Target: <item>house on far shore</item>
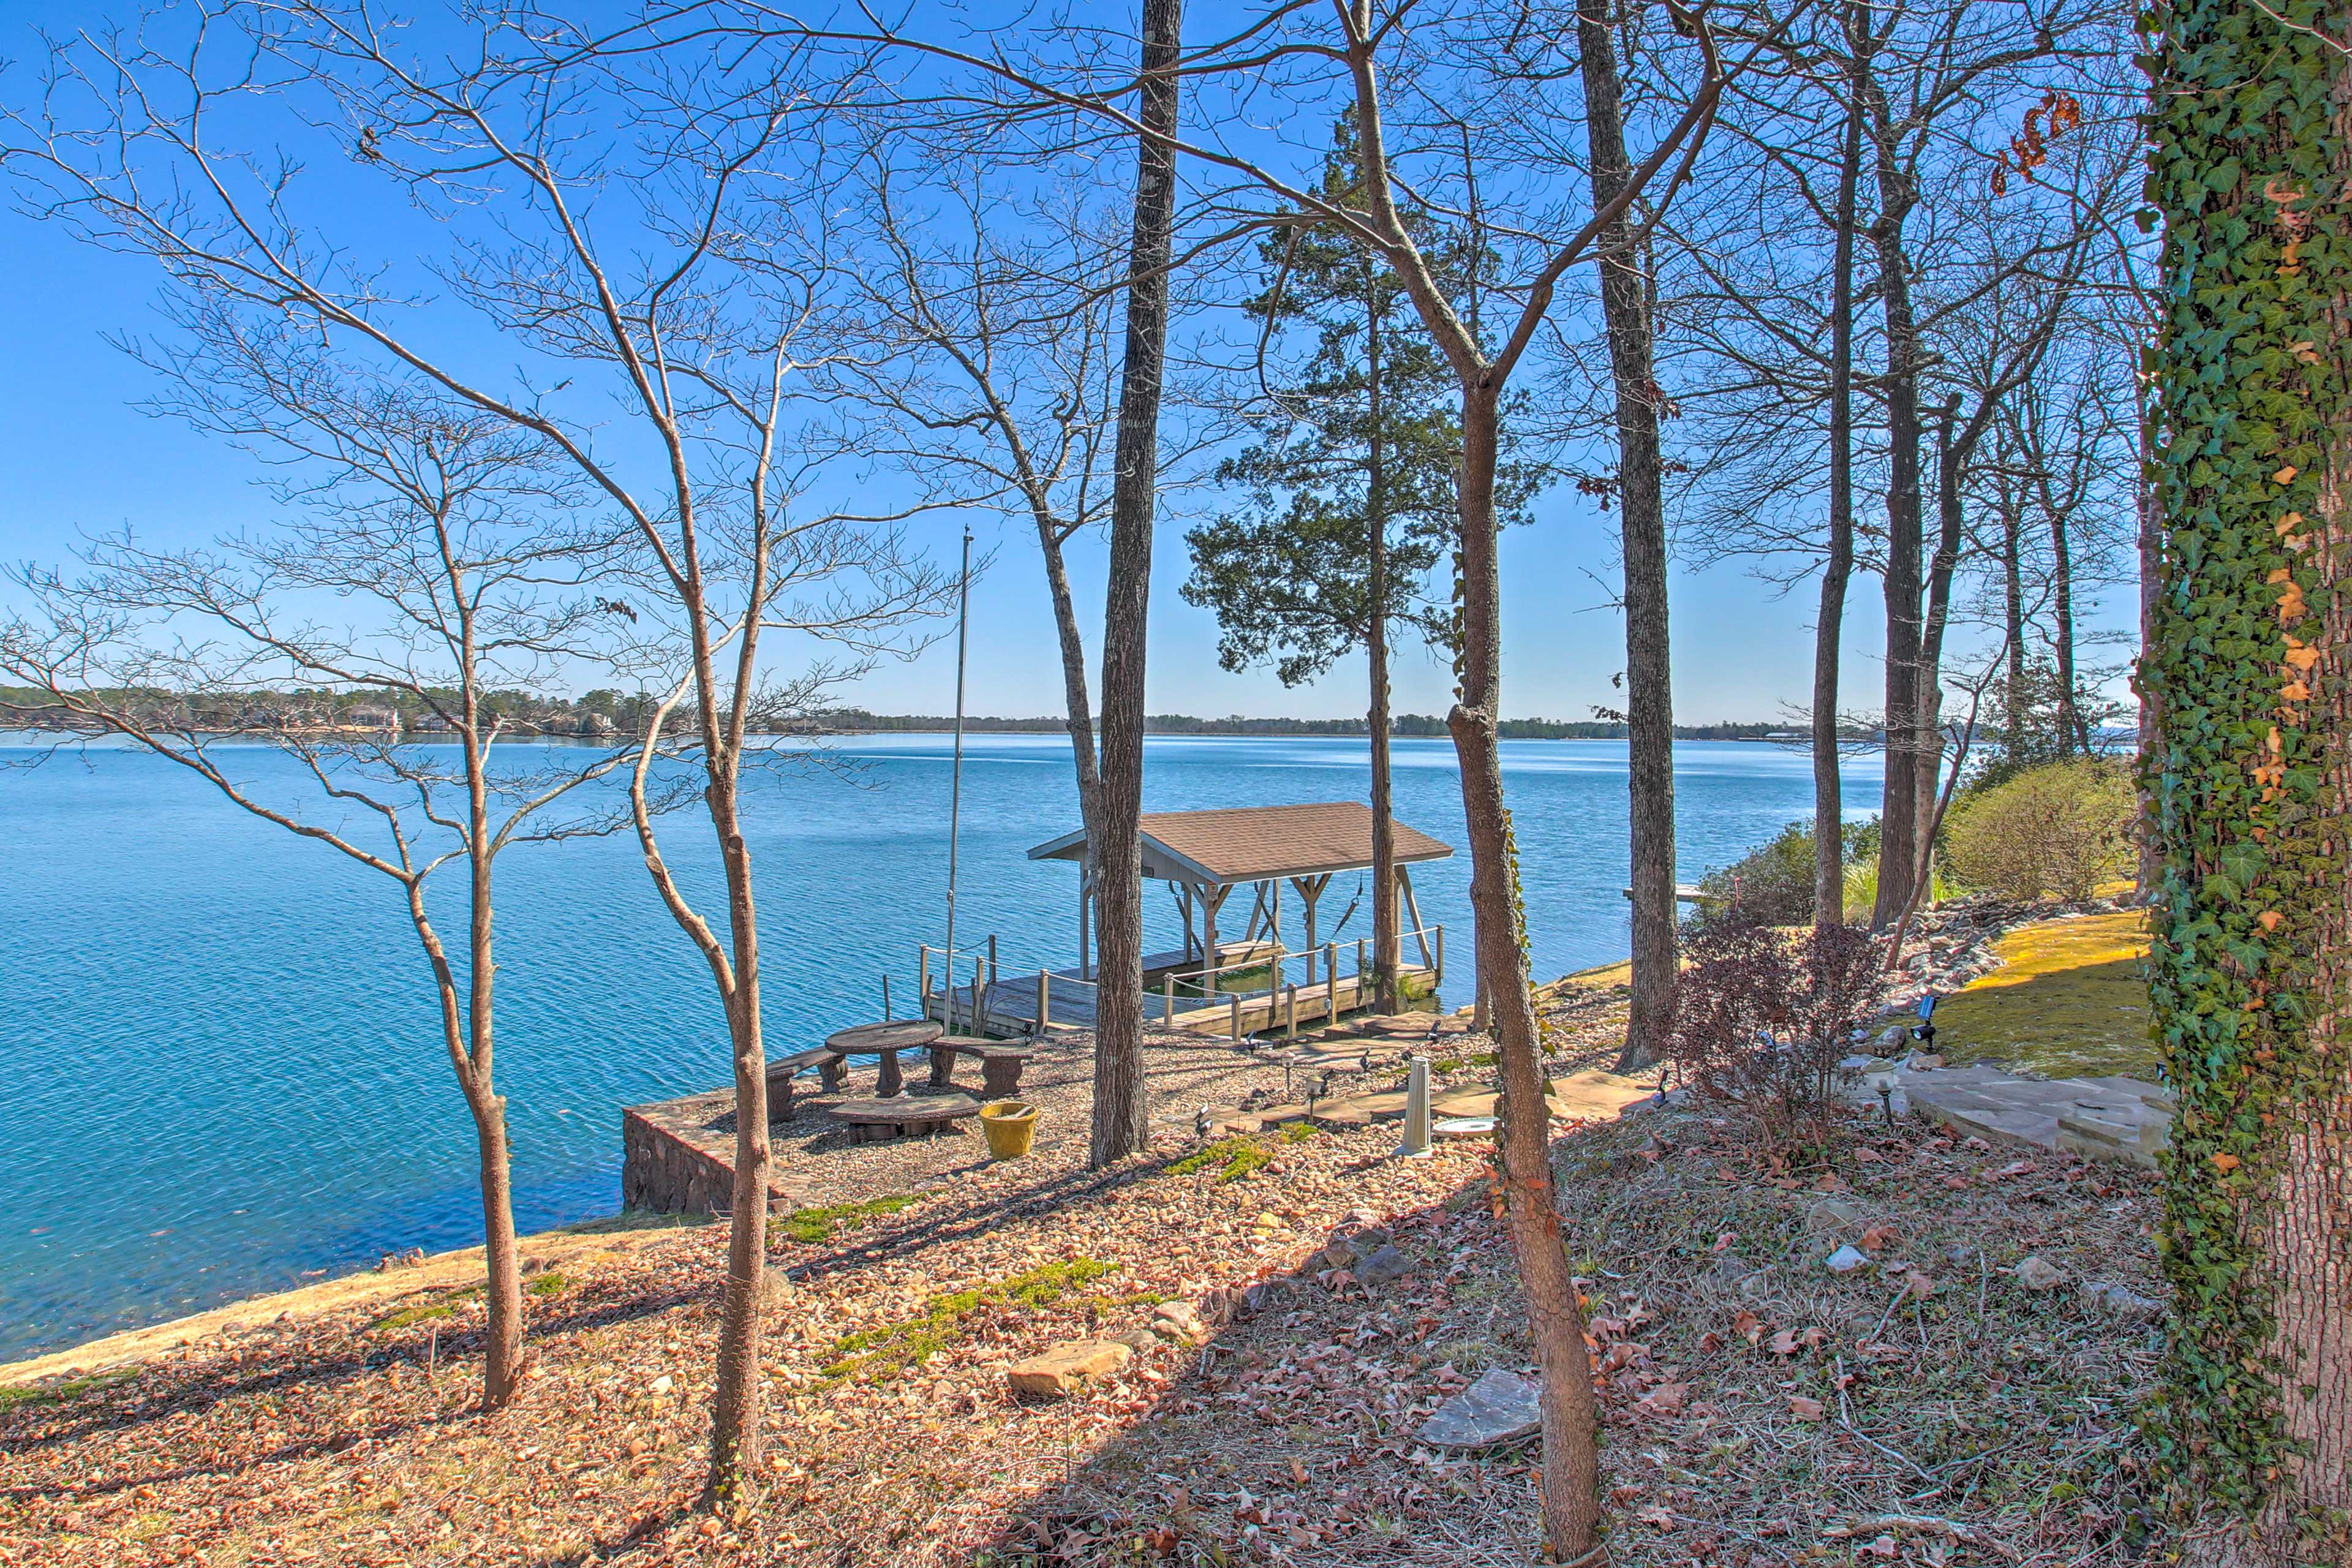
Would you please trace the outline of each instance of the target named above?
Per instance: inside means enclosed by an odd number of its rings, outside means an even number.
[[[362,703],[345,710],[338,716],[338,727],[354,730],[388,731],[396,735],[402,730],[402,722],[397,710],[388,706]]]

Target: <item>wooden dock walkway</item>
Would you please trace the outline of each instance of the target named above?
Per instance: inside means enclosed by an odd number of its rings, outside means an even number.
[[[1369,973],[1333,973],[1328,965],[1319,968],[1314,983],[1286,983],[1280,988],[1203,993],[1196,984],[1165,984],[1139,996],[1147,1024],[1187,1033],[1240,1038],[1280,1030],[1286,1035],[1327,1024],[1370,1005],[1372,987]],[[923,1015],[957,1031],[1003,1038],[1095,1027],[1098,1018],[1099,988],[1072,970],[1005,974],[978,987],[978,1018],[974,1019],[974,986],[969,983],[955,989],[951,1018],[948,995],[937,990],[923,997]],[[1401,988],[1433,995],[1443,973],[1436,963],[1400,965]],[[1146,959],[1146,970],[1169,968],[1166,954]],[[1303,955],[1290,954],[1286,963],[1297,963]]]

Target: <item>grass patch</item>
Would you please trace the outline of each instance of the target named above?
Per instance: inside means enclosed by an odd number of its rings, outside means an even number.
[[[1308,1141],[1318,1135],[1318,1130],[1310,1121],[1299,1121],[1286,1123],[1280,1128],[1278,1137],[1284,1142],[1296,1144]]]
[[[530,1281],[526,1288],[529,1294],[540,1298],[549,1298],[562,1292],[570,1288],[571,1282],[564,1275],[554,1271],[541,1275]]]
[[[819,1245],[848,1230],[856,1229],[871,1219],[898,1213],[917,1203],[917,1194],[896,1194],[853,1203],[801,1209],[769,1220],[768,1239],[772,1245],[782,1236],[806,1245]]]
[[[457,1304],[482,1294],[483,1287],[468,1286],[444,1294],[432,1300],[415,1302],[397,1309],[372,1321],[362,1331],[396,1331],[425,1322],[451,1318],[455,1315]]]
[[[1085,1257],[1043,1265],[1007,1279],[931,1297],[921,1318],[842,1336],[831,1349],[835,1360],[822,1369],[825,1378],[838,1382],[856,1375],[887,1376],[923,1363],[960,1337],[963,1322],[982,1310],[1014,1308],[1035,1309],[1054,1305],[1091,1282],[1115,1271],[1116,1264]]]
[[[104,1392],[136,1380],[144,1369],[133,1365],[48,1384],[24,1385],[0,1385],[0,1415],[28,1406],[68,1404],[92,1394]]]
[[[1936,1013],[1939,1047],[1955,1065],[1979,1062],[2026,1068],[2052,1077],[2128,1076],[2154,1079],[2158,1055],[2150,1037],[2143,965],[2148,941],[2142,913],[2131,911],[2032,924],[2009,932],[1994,944],[2005,963],[1940,1003]]]
[[[1260,1142],[1245,1136],[1223,1139],[1175,1162],[1167,1168],[1171,1174],[1191,1175],[1213,1168],[1218,1169],[1217,1181],[1222,1184],[1237,1181],[1269,1163],[1274,1152]],[[1283,1135],[1291,1142],[1299,1141],[1286,1130]]]

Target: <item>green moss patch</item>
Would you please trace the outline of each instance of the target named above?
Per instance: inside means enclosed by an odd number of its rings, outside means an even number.
[[[468,1286],[436,1296],[432,1300],[413,1301],[373,1321],[362,1331],[368,1332],[398,1331],[422,1323],[452,1318],[458,1303],[481,1295],[483,1287]]]
[[[771,1246],[781,1237],[806,1245],[820,1245],[848,1230],[855,1230],[872,1219],[899,1213],[919,1201],[916,1194],[895,1194],[853,1203],[800,1209],[769,1220],[768,1237]]]
[[[858,1331],[837,1339],[831,1350],[835,1359],[822,1369],[825,1378],[838,1382],[854,1376],[886,1377],[924,1363],[960,1338],[965,1321],[982,1311],[1050,1307],[1115,1270],[1117,1265],[1099,1259],[1083,1257],[1043,1265],[1006,1279],[930,1298],[921,1317],[875,1329]]]
[[[136,1380],[144,1370],[137,1364],[60,1381],[26,1385],[0,1385],[0,1415],[26,1406],[68,1404],[88,1395],[118,1387]]]
[[[1167,1168],[1171,1174],[1188,1175],[1216,1168],[1218,1184],[1238,1181],[1268,1163],[1274,1158],[1271,1149],[1256,1140],[1244,1136],[1221,1140],[1171,1163]]]
[[[570,1288],[571,1282],[563,1274],[550,1272],[537,1277],[526,1286],[527,1292],[534,1297],[550,1298],[562,1293]]]

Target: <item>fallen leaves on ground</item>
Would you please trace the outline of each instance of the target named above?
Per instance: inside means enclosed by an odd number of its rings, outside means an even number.
[[[449,1296],[447,1314],[386,1328],[355,1311],[192,1346],[123,1383],[0,1408],[0,1563],[101,1564],[740,1563],[920,1568],[1235,1563],[1490,1565],[1526,1563],[1536,1530],[1534,1442],[1458,1455],[1417,1441],[1428,1414],[1485,1371],[1533,1364],[1506,1231],[1489,1209],[1482,1151],[1453,1144],[1429,1162],[1388,1159],[1394,1130],[1376,1127],[1288,1142],[1244,1180],[1168,1174],[1161,1163],[952,1186],[821,1244],[779,1241],[768,1320],[769,1445],[757,1504],[721,1517],[690,1511],[700,1481],[725,1237],[715,1226],[578,1266],[532,1308],[536,1370],[514,1410],[478,1412],[479,1300]],[[2158,1331],[2105,1316],[2074,1292],[2026,1293],[2000,1272],[2031,1250],[2080,1276],[2153,1289],[2152,1184],[2111,1169],[2046,1158],[1982,1183],[1976,1152],[1916,1127],[1855,1126],[1811,1166],[1765,1158],[1729,1117],[1701,1106],[1573,1130],[1555,1142],[1565,1224],[1590,1300],[1592,1353],[1609,1438],[1602,1451],[1621,1564],[1772,1564],[1819,1552],[1935,1563],[2101,1564],[2136,1559],[2147,1534],[2143,1453],[2129,1415],[2155,1376]],[[1147,1344],[1122,1371],[1067,1402],[1024,1404],[1005,1392],[1004,1364],[1062,1342],[1113,1333]],[[1881,1215],[1875,1268],[1825,1277],[1805,1224],[1825,1173]],[[1335,1226],[1384,1228],[1414,1268],[1376,1289],[1318,1261]],[[1142,1337],[1161,1300],[1204,1304],[1205,1344]],[[1260,1310],[1225,1323],[1229,1289],[1254,1283]]]

